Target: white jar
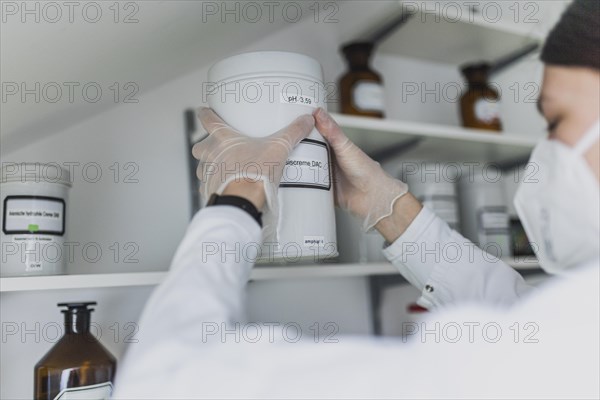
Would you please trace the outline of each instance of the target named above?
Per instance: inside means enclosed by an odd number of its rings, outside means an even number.
[[[460,194],[460,203],[462,222],[462,234],[472,241],[485,251],[495,256],[503,258],[512,256],[510,241],[510,223],[505,200],[504,187],[500,170],[493,168],[486,168],[482,169],[474,169],[472,174],[464,174],[459,182]]]
[[[318,107],[326,107],[322,67],[316,60],[304,55],[286,52],[253,52],[230,57],[215,64],[208,72],[207,98],[209,106],[230,125],[244,134],[255,137],[267,136],[283,128],[301,115],[310,114]],[[334,205],[329,146],[316,129],[292,152],[286,164],[279,190],[279,223],[274,237],[265,237],[260,261],[279,261],[318,260],[338,256],[336,237]]]
[[[0,276],[49,275],[64,273],[67,254],[64,246],[67,197],[71,183],[69,171],[56,164],[26,163],[3,163],[0,182],[1,192],[0,214],[2,219],[2,231],[1,235],[2,257]]]
[[[443,220],[453,229],[460,230],[460,224],[457,193],[457,184],[461,171],[457,165],[441,163],[415,163],[408,173],[405,169],[403,178],[408,185],[412,194],[427,207],[430,209]]]

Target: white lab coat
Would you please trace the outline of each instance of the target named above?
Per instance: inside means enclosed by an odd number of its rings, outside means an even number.
[[[399,271],[409,282],[422,291],[422,295],[416,303],[428,309],[438,306],[468,302],[501,306],[510,306],[532,290],[519,273],[499,259],[478,248],[453,229],[425,206],[401,237],[390,246],[384,249],[385,256],[397,267]]]
[[[244,291],[253,263],[233,251],[220,252],[206,251],[205,244],[243,248],[249,243],[260,242],[260,227],[244,212],[228,205],[203,209],[195,216],[176,254],[168,278],[154,292],[141,317],[137,343],[131,345],[117,375],[115,398],[403,398],[502,398],[513,397],[568,398],[599,398],[599,314],[599,268],[597,262],[581,268],[580,272],[525,298],[509,311],[502,307],[489,307],[490,303],[511,304],[528,289],[516,273],[500,263],[468,266],[463,272],[454,264],[446,264],[452,273],[476,275],[458,278],[435,267],[425,273],[417,269],[412,259],[398,264],[397,242],[385,250],[403,272],[412,271],[411,282],[422,286],[433,285],[434,291],[425,291],[421,303],[439,305],[462,299],[466,305],[432,313],[409,342],[368,337],[340,337],[337,343],[315,343],[312,339],[295,342],[278,330],[261,336],[239,334],[247,324],[236,331],[234,323],[243,320]],[[425,211],[402,238],[451,240],[452,234]],[[214,327],[222,323],[229,325],[218,334],[214,334]],[[464,291],[451,288],[452,282],[460,282]],[[437,228],[438,232],[425,233],[427,226]],[[487,302],[488,306],[476,305],[468,300]]]

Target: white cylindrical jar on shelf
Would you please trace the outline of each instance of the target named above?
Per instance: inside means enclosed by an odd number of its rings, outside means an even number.
[[[457,193],[457,182],[461,172],[460,167],[452,164],[438,163],[410,163],[411,168],[404,168],[403,178],[408,185],[412,194],[427,207],[430,209],[443,220],[449,224],[452,229],[460,230],[460,226],[459,211]]]
[[[209,106],[226,122],[244,134],[255,137],[267,136],[283,128],[301,115],[310,114],[318,107],[326,107],[322,67],[316,60],[304,55],[286,52],[267,52],[243,53],[226,59],[212,66],[208,73],[207,97]],[[279,221],[274,237],[264,237],[260,261],[292,261],[330,258],[338,255],[336,237],[333,192],[330,164],[330,153],[328,145],[315,128],[296,148],[287,160],[279,190]]]
[[[472,241],[485,251],[500,258],[512,256],[510,241],[510,222],[505,199],[504,188],[502,181],[502,172],[495,168],[489,167],[485,168],[474,169],[469,173],[462,176],[459,183],[460,195],[460,205],[462,221],[461,225],[463,235]]]
[[[44,164],[40,163],[3,163],[1,171],[1,196],[0,213],[2,220],[1,244],[2,250],[1,276],[51,275],[64,273],[66,264],[65,240],[67,197],[71,183],[70,172],[55,163]]]

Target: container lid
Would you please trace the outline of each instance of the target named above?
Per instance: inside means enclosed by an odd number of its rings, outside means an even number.
[[[479,62],[477,63],[473,63],[465,64],[460,66],[461,73],[468,79],[487,79],[487,77],[491,68],[490,64],[486,62]]]
[[[346,44],[342,47],[342,51],[347,57],[354,54],[358,53],[370,55],[375,47],[375,44],[371,42],[351,42]]]
[[[72,186],[70,171],[56,163],[48,163],[26,162],[19,163],[13,162],[3,162],[0,171],[0,183],[18,182],[51,183],[61,184],[70,187]]]
[[[233,80],[239,77],[255,74],[272,74],[276,76],[283,74],[287,74],[304,76],[319,81],[323,81],[323,72],[320,63],[315,59],[305,55],[297,53],[278,51],[262,51],[239,54],[222,60],[213,65],[208,72],[208,81],[212,83]]]
[[[86,302],[70,302],[58,303],[57,306],[63,308],[61,307],[66,307],[67,309],[61,312],[65,313],[91,312],[95,310],[89,307],[97,306],[97,302],[93,301]]]

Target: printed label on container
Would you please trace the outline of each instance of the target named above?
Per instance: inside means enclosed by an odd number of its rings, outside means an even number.
[[[13,236],[13,242],[20,251],[14,257],[19,257],[20,261],[25,267],[25,272],[32,273],[39,273],[47,269],[51,270],[58,263],[62,262],[62,255],[60,247],[56,240],[53,236],[45,235],[28,234],[26,235],[17,235]]]
[[[296,94],[291,94],[281,93],[281,103],[288,104],[295,104],[308,106],[316,108],[318,106],[316,101],[314,97],[304,95]]]
[[[508,232],[510,223],[509,218],[507,211],[505,207],[489,207],[485,208],[479,212],[479,227],[488,234],[493,233],[503,233]]]
[[[59,236],[64,236],[65,214],[65,203],[63,199],[41,196],[7,196],[4,201],[3,230],[4,234],[43,234]]]
[[[58,394],[53,400],[108,400],[112,394],[113,387],[111,382],[108,382],[100,384],[65,389]]]
[[[384,112],[384,92],[383,87],[381,84],[374,82],[365,81],[355,84],[353,92],[353,102],[356,108],[365,111],[371,111]]]
[[[324,247],[325,245],[325,237],[323,236],[304,236],[303,245],[306,247]]]
[[[317,140],[309,139],[303,139],[294,150],[286,162],[281,180],[280,187],[287,188],[293,187],[302,188],[311,188],[325,190],[330,190],[331,186],[329,151],[326,143]]]
[[[498,100],[494,101],[486,99],[479,99],[475,104],[475,114],[477,119],[485,123],[491,123],[495,121],[500,119],[500,105]]]

